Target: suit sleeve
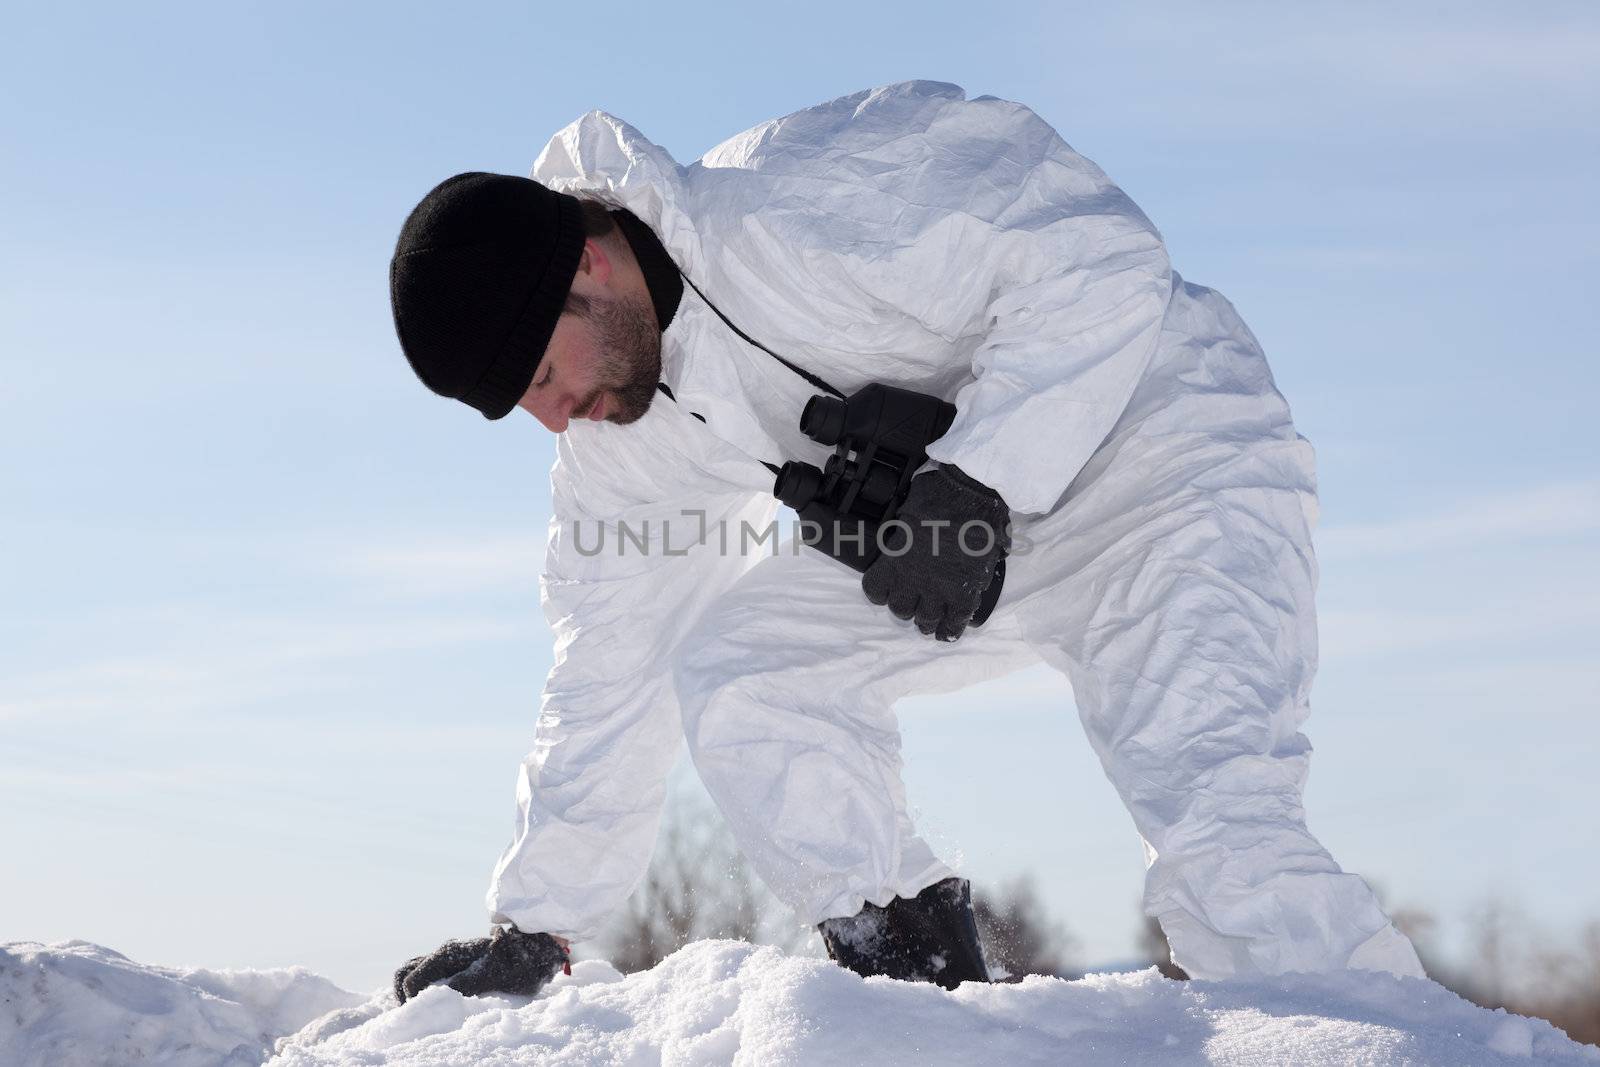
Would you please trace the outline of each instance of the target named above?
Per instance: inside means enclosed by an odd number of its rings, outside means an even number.
[[[609,913],[627,899],[649,864],[669,772],[679,750],[682,733],[669,662],[680,639],[708,604],[741,574],[747,561],[718,545],[718,523],[763,525],[771,519],[772,503],[661,454],[651,455],[647,436],[634,427],[581,427],[561,435],[552,482],[553,513],[541,591],[542,607],[554,634],[554,665],[545,682],[532,750],[519,766],[515,836],[496,866],[486,901],[495,921],[584,941],[595,936]]]
[[[927,451],[997,490],[1017,513],[1042,513],[1054,505],[1120,417],[1153,355],[1173,284],[1161,235],[1131,200],[1029,108],[995,98],[962,99],[959,88],[938,83],[907,83],[843,101],[718,149],[714,162],[731,167],[759,148],[759,165],[743,162],[760,214],[745,227],[765,226],[762,249],[771,261],[740,281],[758,287],[763,276],[801,280],[810,307],[840,308],[859,323],[860,354],[890,381],[902,371],[900,354],[874,346],[889,315],[908,316],[922,326],[932,343],[962,353],[970,379],[951,381],[957,416],[950,430]]]
[[[1053,506],[1115,425],[1152,357],[1171,293],[1170,267],[1161,237],[1141,212],[1098,168],[1071,150],[1051,128],[1026,108],[1000,100],[959,103],[974,122],[989,113],[1007,150],[986,159],[972,179],[978,192],[946,226],[934,228],[913,252],[960,297],[946,303],[980,300],[979,341],[971,359],[972,378],[953,398],[958,413],[950,430],[927,450],[931,460],[954,465],[998,491],[1014,511],[1040,514]],[[930,315],[935,329],[952,328],[936,311]],[[967,254],[949,263],[952,241]]]

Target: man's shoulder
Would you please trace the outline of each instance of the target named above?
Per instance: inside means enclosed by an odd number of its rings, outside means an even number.
[[[745,213],[771,207],[764,198],[768,179],[822,180],[835,187],[852,186],[936,207],[971,190],[974,183],[1008,188],[1050,161],[1054,171],[1102,177],[1091,163],[1076,154],[1046,121],[1024,104],[987,95],[969,98],[961,85],[915,79],[858,91],[761,123],[724,140],[686,168],[629,124],[601,110],[587,113],[556,134],[540,154],[530,176],[562,192],[585,192],[627,208],[654,226],[670,247],[671,204],[694,215],[693,201],[709,196],[724,206],[753,178]]]
[[[732,136],[704,154],[699,161],[701,167],[761,169],[781,161],[800,162],[878,150],[885,145],[908,139],[1013,139],[1025,126],[1055,134],[1039,116],[1022,104],[986,95],[969,99],[961,86],[941,81],[911,80],[855,92],[764,122]]]
[[[1067,148],[1052,127],[1026,105],[987,94],[969,98],[961,85],[931,80],[910,80],[859,91],[759,123],[724,140],[701,156],[693,166],[710,170],[759,169],[780,160],[823,160],[853,153],[869,153],[887,144],[909,141],[1049,142],[1052,148]],[[606,112],[593,109],[556,133],[540,153],[530,176],[549,184],[633,166],[647,171],[645,179],[658,183],[679,169],[668,153],[626,122]]]

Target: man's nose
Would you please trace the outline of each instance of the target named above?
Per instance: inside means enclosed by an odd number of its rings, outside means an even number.
[[[564,394],[559,396],[539,397],[534,399],[529,410],[541,424],[553,433],[562,433],[567,428],[575,402],[574,398]]]

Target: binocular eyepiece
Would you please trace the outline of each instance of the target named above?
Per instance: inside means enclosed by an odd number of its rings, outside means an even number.
[[[798,513],[820,499],[847,514],[879,521],[890,518],[909,485],[909,478],[926,458],[925,447],[947,430],[955,415],[954,406],[934,397],[875,383],[844,399],[819,394],[812,397],[803,408],[799,429],[817,443],[839,449],[824,467],[795,461],[785,463],[777,476],[773,494]]]
[[[813,396],[806,404],[801,414],[800,429],[814,441],[830,447],[836,445],[844,434],[847,420],[848,401],[820,394]]]
[[[817,394],[806,403],[801,416],[800,430],[817,443],[831,447],[842,445],[872,453],[882,461],[911,466],[913,470],[925,460],[925,448],[948,430],[956,414],[954,406],[936,397],[873,382],[846,399]]]
[[[796,461],[788,461],[783,464],[777,476],[773,493],[782,503],[797,511],[803,511],[821,493],[826,482],[825,472],[814,465]]]

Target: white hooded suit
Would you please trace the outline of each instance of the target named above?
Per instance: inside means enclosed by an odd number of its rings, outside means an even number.
[[[761,540],[777,510],[768,463],[829,455],[797,429],[811,385],[736,336],[689,287],[663,339],[664,395],[632,426],[576,421],[559,437],[542,604],[557,637],[533,751],[521,765],[516,836],[497,866],[488,901],[497,920],[584,940],[631,891],[647,866],[680,737],[755,870],[808,924],[915,893],[952,873],[918,836],[907,813],[893,705],[902,695],[957,689],[1043,659],[1066,675],[1088,737],[1147,845],[1146,912],[1160,919],[1179,965],[1203,979],[1359,967],[1419,976],[1418,959],[1359,877],[1343,872],[1305,827],[1302,798],[1310,748],[1301,732],[1315,663],[1312,449],[1296,433],[1257,343],[1226,299],[1173,273],[1158,231],[1123,193],[1028,108],[936,82],[907,82],[841,98],[747,130],[685,168],[618,118],[592,111],[556,134],[531,173],[552,188],[627,208],[652,228],[685,274],[747,334],[849,393],[874,380],[938,395],[957,405],[956,421],[928,452],[997,490],[1012,509],[1015,544],[1002,599],[990,621],[942,644],[865,600],[857,573],[811,549]]]

